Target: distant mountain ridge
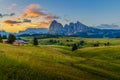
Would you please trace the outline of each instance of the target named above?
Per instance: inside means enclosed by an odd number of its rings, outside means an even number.
[[[31,35],[38,34],[36,35],[41,34],[47,34],[49,30],[46,28],[29,28],[24,31],[20,31],[20,32],[16,34],[16,36],[27,35]]]
[[[76,36],[80,37],[93,38],[111,38],[120,37],[120,29],[111,29],[112,25],[111,25],[110,24],[110,29],[104,29],[101,24],[99,27],[101,27],[101,29],[100,29],[93,27],[88,26],[78,21],[75,23],[72,22],[63,26],[63,25],[55,20],[51,23],[51,24],[48,30],[48,28],[29,28],[24,31],[20,31],[19,33],[15,33],[16,36],[20,36],[24,35],[28,36],[31,35],[29,36],[33,35],[48,34],[53,35],[68,36]],[[4,31],[0,31],[0,34],[3,35],[7,35],[10,34]],[[109,25],[105,24],[103,26],[109,27]],[[114,26],[118,27],[117,25],[113,25]]]
[[[102,24],[98,26],[94,26],[97,28],[100,29],[111,29],[115,30],[120,29],[120,26],[113,24]]]
[[[5,30],[1,30],[0,33],[1,36],[5,36],[4,35],[8,36],[9,34],[10,33],[3,31]]]
[[[64,36],[76,36],[80,37],[95,38],[114,38],[120,36],[120,30],[108,29],[100,29],[92,27],[90,27],[78,21],[75,23],[71,22],[70,24],[67,24],[64,26],[60,23],[55,20],[51,23],[51,24],[49,28],[50,29],[44,28],[28,28],[27,30],[19,32],[17,35],[17,36],[24,35],[32,35],[47,34],[57,35]]]

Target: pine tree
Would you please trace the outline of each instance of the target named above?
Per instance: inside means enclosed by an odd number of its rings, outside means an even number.
[[[16,40],[16,38],[13,34],[9,34],[8,39],[8,43],[11,44]]]
[[[2,37],[2,39],[7,39],[7,37],[8,36],[4,35],[0,37]]]
[[[107,46],[111,45],[110,44],[110,42],[107,42]]]
[[[33,45],[37,46],[38,44],[38,40],[39,39],[35,38],[33,40]]]
[[[2,42],[2,36],[0,34],[0,42]]]
[[[78,48],[76,44],[73,44],[72,49],[72,51],[74,51],[78,49]]]

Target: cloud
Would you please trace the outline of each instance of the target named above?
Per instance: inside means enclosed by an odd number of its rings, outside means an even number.
[[[51,15],[52,14],[49,14],[44,17],[44,18],[48,20],[53,21],[55,19],[60,19],[60,17]]]
[[[32,21],[28,19],[23,19],[23,22],[28,23]]]
[[[21,30],[24,30],[31,27],[37,28],[39,27],[43,27],[48,28],[53,20],[55,19],[59,19],[61,18],[50,13],[46,12],[47,11],[42,8],[41,7],[39,4],[31,4],[27,6],[23,11],[23,13],[14,14],[16,13],[4,14],[0,13],[0,18],[5,17],[3,20],[4,20],[2,23],[2,27],[3,25],[6,30],[9,29],[10,29],[12,28],[8,28],[12,26],[13,26],[15,30],[12,29],[12,30],[8,30],[12,32],[12,31],[17,32]],[[11,17],[11,18],[10,20],[9,16],[13,16],[15,17]],[[16,6],[15,3],[14,6]],[[13,6],[12,10],[14,8]],[[6,17],[7,15],[8,17],[8,18]]]
[[[3,21],[4,24],[11,25],[13,26],[14,24],[23,23],[31,23],[31,20],[27,19],[19,20],[21,19],[15,21],[11,20],[7,20]]]
[[[0,18],[4,17],[3,16],[0,12]]]
[[[31,4],[28,6],[27,7],[24,12],[22,16],[24,18],[34,18],[46,15],[42,12],[42,10],[38,4]]]
[[[4,23],[4,24],[12,26],[15,24],[22,23],[19,21],[14,21],[10,20],[6,20],[2,22]]]
[[[47,22],[43,21],[39,23],[39,26],[42,27],[48,28],[50,26],[50,22]]]
[[[9,16],[14,16],[15,14],[16,13],[13,13],[9,14]]]
[[[3,14],[3,16],[14,16],[15,14],[16,13],[12,13],[8,14]]]
[[[32,4],[28,5],[24,11],[23,16],[22,14],[22,18],[33,18],[42,17],[46,20],[51,21],[55,19],[59,19],[61,17],[55,16],[53,15],[43,11],[44,9],[41,8],[40,5],[36,4]]]
[[[0,18],[7,16],[14,16],[15,14],[16,13],[4,14],[0,13]]]

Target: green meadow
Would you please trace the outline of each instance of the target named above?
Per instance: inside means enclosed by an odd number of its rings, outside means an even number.
[[[104,43],[110,42],[110,45],[113,46],[120,45],[120,38],[87,38],[73,37],[59,37],[57,38],[51,38],[39,39],[39,44],[42,45],[57,45],[64,46],[71,45],[75,43],[79,43],[80,41],[84,41],[85,43],[86,44],[82,47],[93,47],[93,44],[99,42],[100,44],[100,46],[104,46]],[[33,37],[20,37],[23,39],[28,40],[31,45],[32,43],[32,41]],[[54,43],[50,43],[50,40],[54,40],[59,42]],[[70,41],[67,41],[68,40]]]
[[[54,38],[40,39],[39,40],[39,46],[34,46],[30,43],[32,43],[32,39],[28,37],[27,38],[23,38],[29,41],[29,44],[24,46],[15,46],[7,44],[0,44],[0,80],[120,80],[120,39],[95,39],[67,37]],[[84,42],[85,42],[83,47],[78,49],[75,51],[71,51],[71,46],[67,46],[76,43],[80,43],[78,42],[82,40],[84,40]],[[93,47],[93,44],[97,42],[101,43],[99,47]],[[49,43],[50,39],[58,41],[53,44]],[[108,46],[104,46],[104,42],[105,44],[106,42],[110,42],[110,45]]]

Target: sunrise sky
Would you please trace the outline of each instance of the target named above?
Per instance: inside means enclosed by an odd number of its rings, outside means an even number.
[[[48,28],[50,24],[53,20],[57,20],[63,24],[71,22],[79,21],[91,26],[93,26],[101,24],[115,24],[120,25],[120,0],[0,0],[0,30],[4,30],[8,32],[16,32],[27,29],[28,28],[38,28],[43,27]]]

